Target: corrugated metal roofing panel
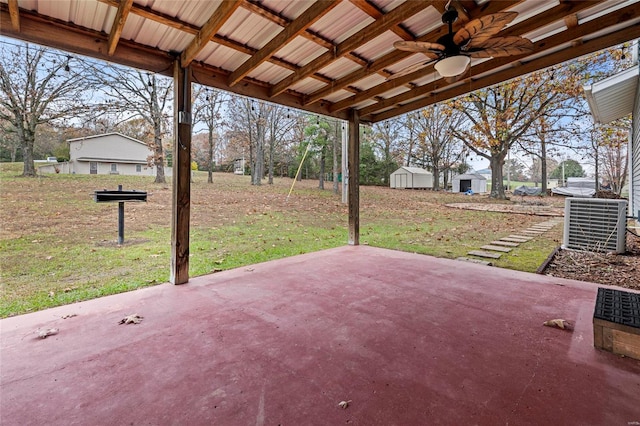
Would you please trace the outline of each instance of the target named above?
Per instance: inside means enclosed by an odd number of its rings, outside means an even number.
[[[402,39],[391,31],[386,31],[384,33],[358,48],[354,52],[360,56],[370,61],[373,61],[395,50],[393,43]]]
[[[325,97],[326,100],[333,103],[338,102],[349,97],[353,95],[353,93],[349,91],[345,90],[339,90]]]
[[[225,36],[231,39],[258,49],[265,45],[268,41],[281,31],[282,27],[260,16],[242,8],[238,8],[219,30],[218,34]]]
[[[386,78],[378,74],[373,74],[363,79],[359,80],[351,85],[356,88],[361,90],[365,90],[383,83],[386,81]]]
[[[321,89],[327,85],[320,81],[310,77],[303,79],[289,88],[300,93],[309,94]]]
[[[276,52],[275,55],[280,58],[285,59],[289,62],[301,66],[303,66],[310,62],[314,59],[327,51],[328,50],[309,40],[299,36],[291,41]]]
[[[257,80],[267,82],[270,84],[274,84],[281,80],[287,76],[291,73],[291,71],[275,64],[264,62],[252,71],[248,76]]]
[[[109,32],[111,28],[117,11],[117,9],[106,4],[92,1],[74,1],[71,6],[70,15],[71,22],[73,22],[77,25],[99,31]]]
[[[318,71],[319,73],[333,79],[338,79],[352,72],[356,71],[362,67],[348,58],[342,57],[333,62],[327,66]]]
[[[267,8],[278,14],[283,16],[290,20],[292,20],[296,18],[304,12],[308,8],[314,3],[310,1],[300,1],[288,2],[280,0],[262,0],[262,4]]]
[[[509,11],[513,11],[518,12],[518,16],[508,25],[510,26],[530,18],[535,15],[557,6],[560,2],[557,0],[539,0],[532,2],[524,2],[517,4],[512,7],[508,8]]]
[[[439,11],[430,5],[424,10],[403,22],[404,26],[415,35],[419,37],[437,28],[442,25],[441,15]]]
[[[227,70],[234,70],[247,60],[250,56],[227,47],[213,43],[208,43],[202,51],[197,55],[196,60],[203,62],[209,65],[221,68]]]
[[[366,100],[357,104],[353,105],[353,108],[358,109],[360,109],[374,104],[377,103],[375,100]]]
[[[337,6],[310,27],[311,30],[331,40],[335,43],[339,43],[345,40],[365,27],[375,20],[348,1],[343,1]]]
[[[385,68],[387,70],[396,73],[411,65],[429,60],[426,56],[421,53],[417,53],[409,56],[404,59]]]
[[[399,95],[408,91],[412,89],[406,86],[400,86],[398,87],[397,87],[387,91],[380,94],[381,97],[386,99],[389,98]]]
[[[378,9],[380,9],[385,13],[387,13],[404,3],[405,3],[406,0],[376,0],[371,2],[376,5]]]

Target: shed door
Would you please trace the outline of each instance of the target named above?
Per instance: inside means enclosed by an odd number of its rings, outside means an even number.
[[[471,185],[471,180],[469,179],[463,179],[465,180],[460,180],[460,192],[466,192],[470,190],[472,186]]]
[[[396,180],[396,188],[406,188],[407,186],[407,175],[405,174],[398,174],[395,176]]]
[[[90,174],[97,174],[98,170],[98,163],[96,162],[90,162]]]

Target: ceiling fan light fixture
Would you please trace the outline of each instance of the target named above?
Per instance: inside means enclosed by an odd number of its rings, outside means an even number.
[[[466,56],[462,55],[457,55],[455,56],[450,56],[438,61],[434,66],[434,67],[442,77],[455,77],[460,75],[464,73],[470,63],[470,58]]]

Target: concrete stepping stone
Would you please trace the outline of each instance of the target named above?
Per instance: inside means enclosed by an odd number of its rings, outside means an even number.
[[[513,242],[497,240],[495,241],[491,241],[490,245],[491,244],[494,245],[510,247],[517,247],[519,246],[519,242]]]
[[[469,262],[472,263],[480,264],[488,266],[492,266],[492,262],[484,260],[479,259],[475,259],[466,257],[458,257],[456,260]]]
[[[504,237],[499,240],[505,242],[518,243],[525,243],[530,240],[529,238],[523,239],[525,238],[516,238],[508,237]]]
[[[529,230],[525,230],[521,232],[525,234],[536,235],[540,235],[544,233],[544,232],[532,230],[527,229]]]
[[[524,239],[526,242],[534,238],[530,236],[516,235],[518,234],[511,234],[513,235],[509,235],[508,238],[511,238]]]
[[[468,251],[468,255],[472,255],[485,258],[499,259],[502,255],[499,253],[491,252],[479,250],[473,250],[469,252]]]
[[[494,245],[485,245],[480,247],[482,248],[480,249],[487,250],[496,251],[506,253],[512,251],[512,248],[503,247]]]

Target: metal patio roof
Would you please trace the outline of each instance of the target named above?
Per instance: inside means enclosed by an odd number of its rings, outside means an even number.
[[[454,30],[475,18],[504,10],[518,11],[520,16],[498,35],[523,35],[535,43],[534,53],[504,58],[474,60],[469,74],[459,82],[447,83],[430,67],[387,82],[386,77],[407,65],[423,60],[423,55],[395,50],[393,43],[400,40],[434,41],[448,30],[440,19],[448,1],[388,0],[180,0],[0,0],[0,34],[19,39],[171,76],[172,63],[178,57],[183,67],[191,66],[194,81],[209,86],[316,113],[345,118],[349,109],[357,108],[362,121],[376,122],[577,57],[640,37],[640,0],[568,1],[544,0],[453,0],[460,14]]]

